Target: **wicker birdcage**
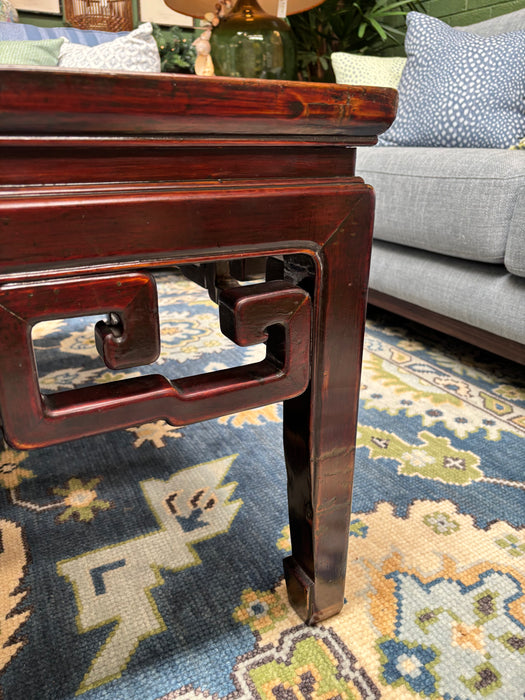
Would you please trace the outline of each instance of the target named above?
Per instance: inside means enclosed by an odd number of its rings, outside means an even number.
[[[76,28],[83,29],[92,29],[115,32],[122,31],[128,31],[133,29],[133,13],[132,0],[63,0],[64,16],[67,23]]]

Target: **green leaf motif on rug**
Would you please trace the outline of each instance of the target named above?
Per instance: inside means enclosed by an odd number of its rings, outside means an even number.
[[[520,654],[521,656],[525,656],[525,635],[515,634],[511,632],[508,632],[500,636],[499,640],[504,644],[505,648],[513,654]]]
[[[501,400],[499,400],[489,394],[485,392],[481,391],[480,396],[483,400],[484,406],[492,412],[499,416],[503,416],[513,412],[513,407],[507,403]]]
[[[525,556],[525,542],[520,540],[514,535],[510,533],[503,538],[496,540],[496,544],[507,551],[507,553],[514,557],[520,557]]]
[[[363,538],[367,537],[368,527],[364,521],[360,519],[353,519],[350,523],[349,532],[350,536],[354,537]]]
[[[448,438],[435,436],[427,431],[422,431],[417,434],[422,444],[413,445],[406,442],[396,435],[387,431],[367,426],[359,425],[357,447],[368,447],[370,459],[388,458],[398,462],[398,473],[408,476],[415,476],[463,486],[471,483],[483,477],[483,473],[478,467],[480,460],[478,456],[469,451],[455,449]]]
[[[393,393],[405,397],[410,396],[411,400],[415,401],[423,399],[429,399],[434,405],[449,404],[459,406],[463,403],[459,398],[436,388],[436,387],[405,371],[405,377],[401,376],[404,370],[374,355],[370,355],[368,359],[363,364],[370,373],[370,377],[376,381],[379,381],[384,387],[388,387]],[[391,370],[397,370],[397,373]]]
[[[460,679],[472,693],[481,695],[483,697],[487,697],[491,695],[495,689],[502,687],[501,675],[489,661],[480,665],[475,669],[476,673],[470,678],[460,677]]]
[[[437,535],[450,535],[460,529],[459,524],[445,513],[435,512],[436,513],[429,514],[423,518],[423,522],[434,531]]]
[[[525,417],[519,403],[513,403],[514,396],[522,396],[521,390],[501,384],[502,391],[490,393],[447,371],[438,368],[434,365],[405,353],[400,353],[394,346],[369,339],[363,363],[361,394],[365,410],[374,409],[392,416],[421,417],[423,426],[428,428],[441,423],[458,438],[465,439],[479,431],[484,431],[488,440],[500,441],[503,432],[522,436],[525,425]]]
[[[94,478],[85,483],[79,478],[74,477],[69,480],[64,488],[56,487],[51,491],[55,494],[63,497],[63,503],[66,507],[64,511],[57,517],[57,522],[64,522],[70,519],[74,519],[83,522],[91,522],[98,511],[107,510],[112,507],[111,503],[105,500],[98,498],[95,486],[100,482],[101,478]]]
[[[297,642],[290,663],[283,663],[273,660],[250,671],[250,676],[262,700],[275,700],[275,698],[296,697],[295,690],[301,690],[302,697],[339,698],[343,700],[357,700],[358,696],[353,692],[350,684],[341,677],[331,653],[322,641],[312,637]]]

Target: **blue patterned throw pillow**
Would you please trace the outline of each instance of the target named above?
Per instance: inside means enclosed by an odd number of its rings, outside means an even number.
[[[405,42],[407,61],[399,86],[399,103],[398,114],[391,128],[381,136],[379,143],[385,146],[465,147],[478,148],[507,148],[516,143],[525,133],[525,31],[517,31],[486,37],[455,29],[436,18],[411,11],[407,16],[407,30]]]
[[[121,36],[126,36],[129,32],[120,32],[116,33],[92,30],[83,30],[70,27],[42,27],[29,24],[8,22],[0,21],[0,41],[12,41],[29,40],[33,41],[59,38],[63,37],[74,43],[90,46],[94,46],[106,42],[112,41]]]

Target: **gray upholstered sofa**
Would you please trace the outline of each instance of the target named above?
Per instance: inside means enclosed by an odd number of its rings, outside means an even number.
[[[376,189],[376,214],[370,282],[369,302],[423,323],[525,364],[525,150],[462,148],[378,147],[358,149],[357,173]],[[464,28],[471,32],[487,35],[525,29],[525,9]]]

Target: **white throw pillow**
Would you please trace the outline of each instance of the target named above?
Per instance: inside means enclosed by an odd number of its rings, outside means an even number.
[[[69,68],[89,69],[105,71],[160,72],[160,58],[156,42],[152,35],[152,23],[144,23],[127,35],[108,42],[91,47],[73,43],[66,39],[60,51],[58,67]]]

